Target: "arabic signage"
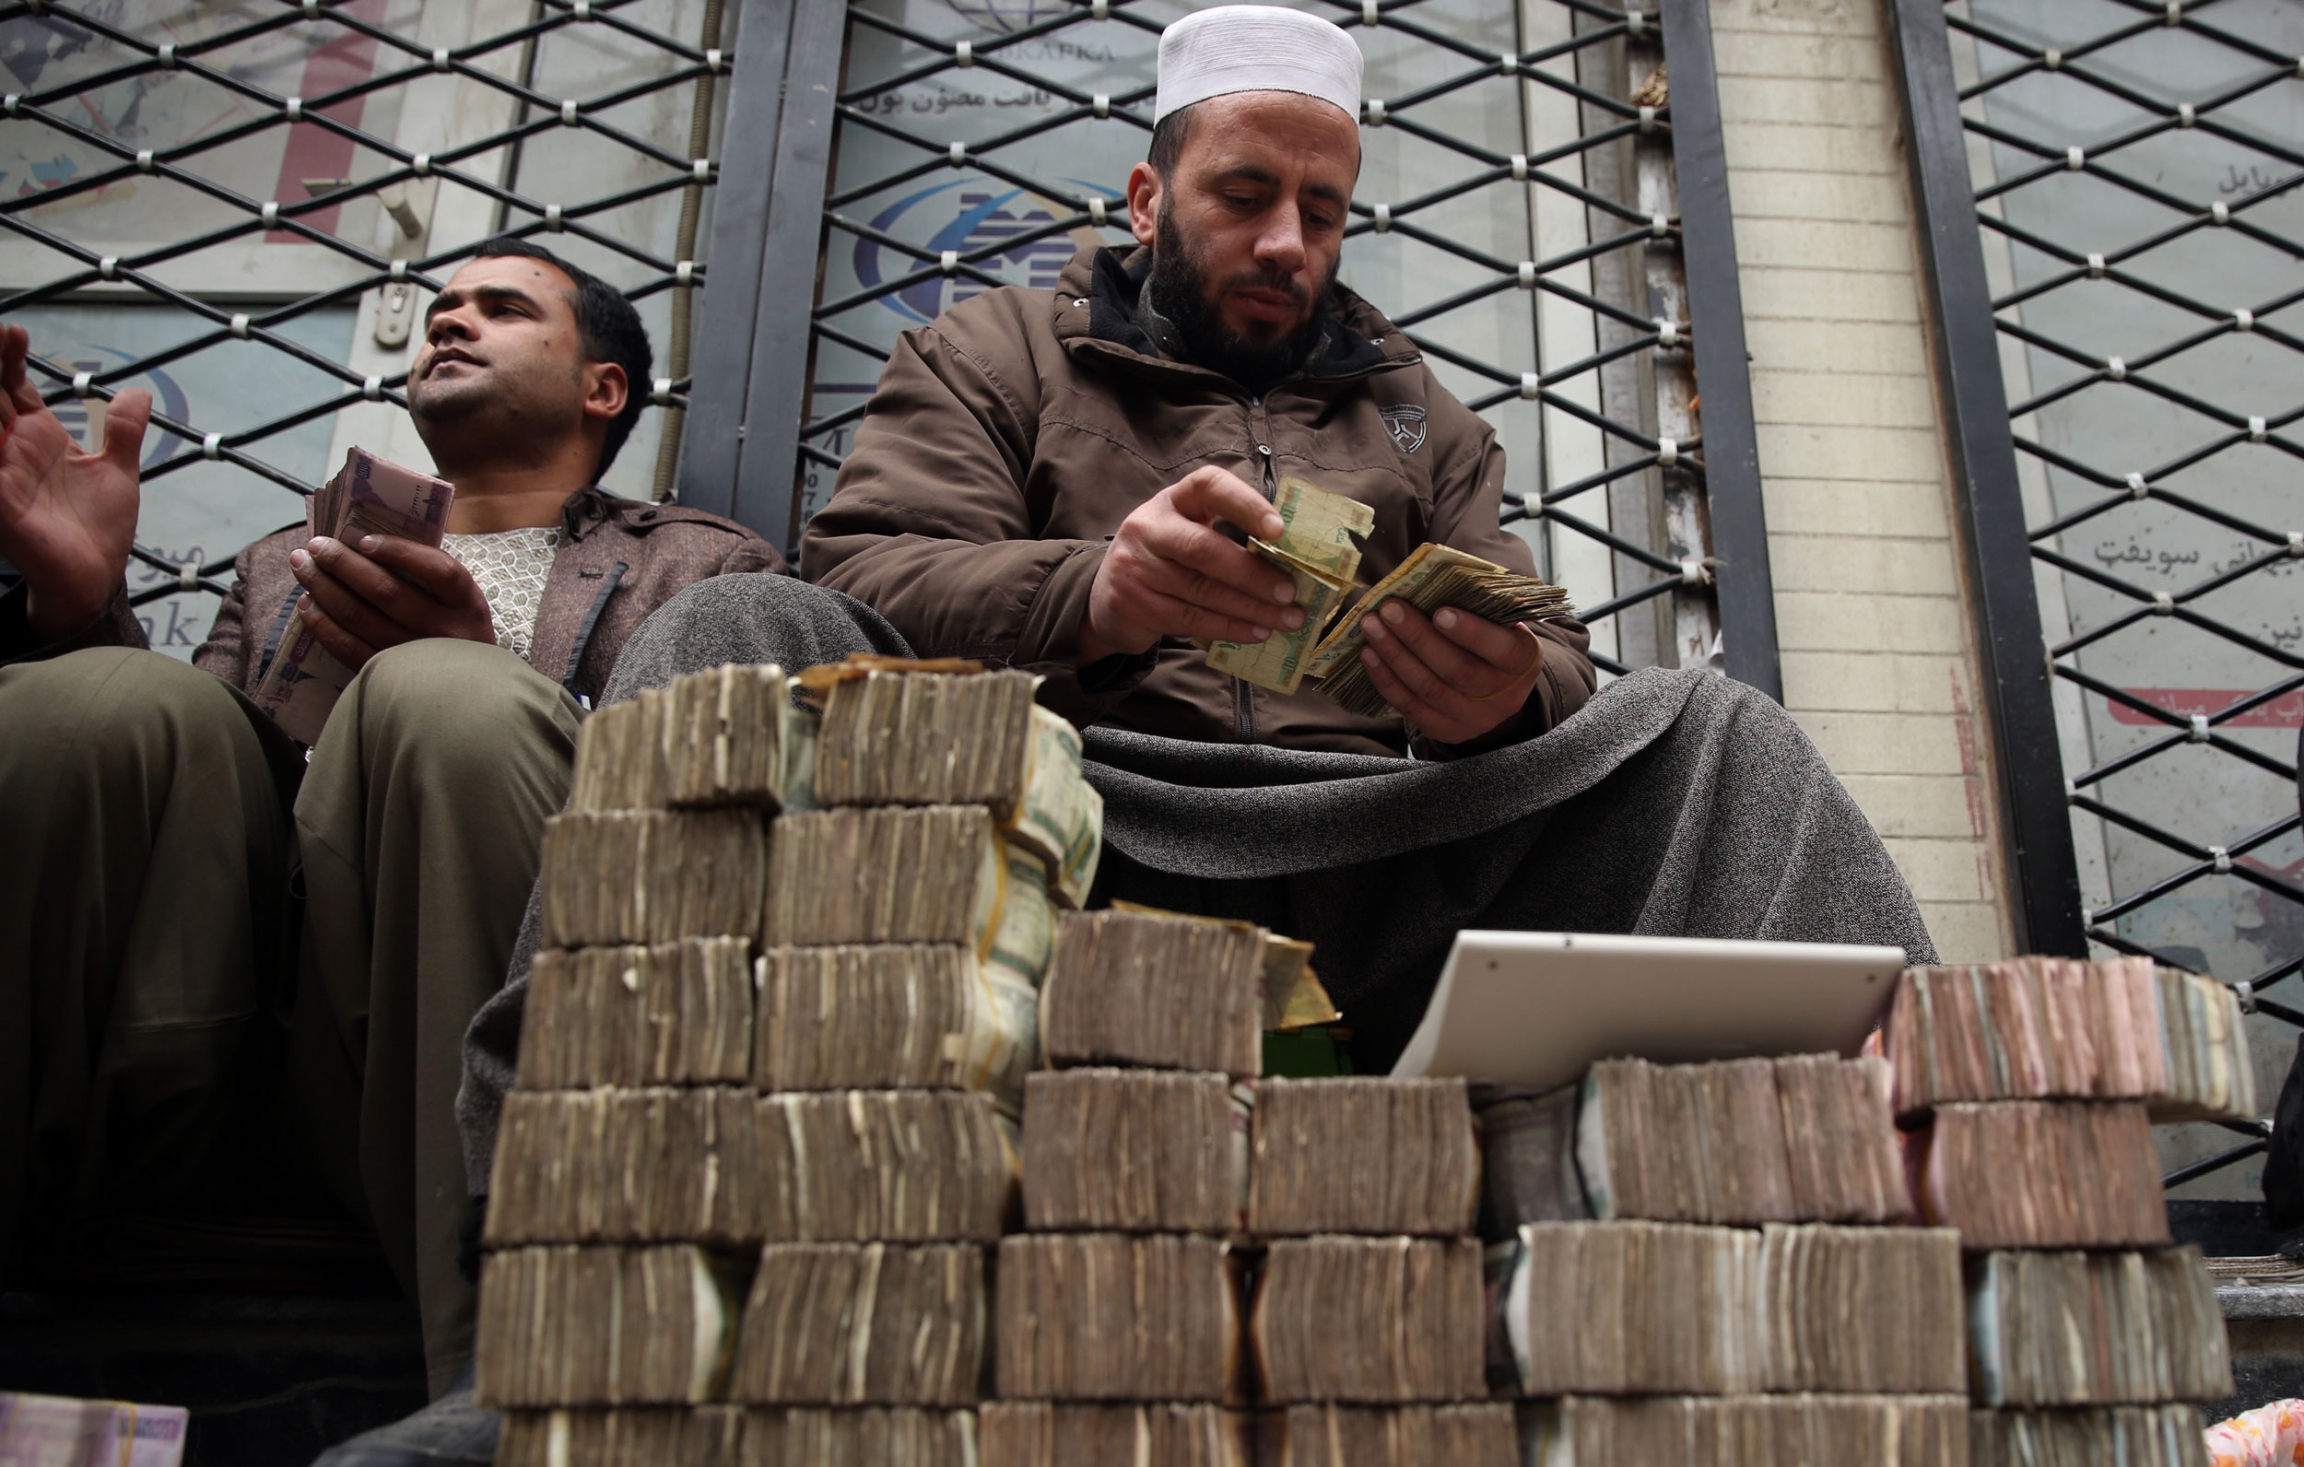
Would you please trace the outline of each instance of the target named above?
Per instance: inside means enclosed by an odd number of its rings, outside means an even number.
[[[2216,111],[2217,127],[2174,128],[2105,156],[2101,166],[2144,185],[2133,189],[2071,170],[2000,196],[2002,217],[2029,236],[2105,252],[2119,272],[2206,309],[2106,279],[2078,280],[2005,309],[2002,317],[2095,359],[2137,361],[2136,375],[2212,407],[2208,413],[2127,382],[2101,381],[2037,409],[2016,427],[2045,451],[2025,464],[2034,525],[2113,503],[2054,539],[2060,554],[2147,597],[2184,595],[2278,550],[2217,517],[2286,530],[2304,522],[2303,466],[2275,445],[2245,442],[2203,454],[2252,415],[2277,421],[2304,398],[2304,357],[2253,332],[2212,332],[2230,313],[2294,297],[2295,257],[2231,227],[2179,232],[2183,212],[2218,204],[2290,240],[2304,236],[2304,198],[2275,188],[2295,167],[2242,140],[2251,133],[2285,147],[2304,132],[2304,94],[2274,85]],[[2304,652],[2304,562],[2289,557],[2183,603],[2232,629],[2227,637],[2168,615],[2148,615],[2077,654],[2078,669],[2176,715],[2213,714],[2293,674],[2275,655]],[[2097,797],[2203,848],[2230,846],[2297,811],[2293,781],[2202,744],[2188,744],[2100,781]],[[2249,978],[2304,947],[2304,908],[2228,874],[2193,881],[2117,920],[2122,935],[2231,981]],[[2090,59],[2146,96],[2207,102],[2262,74],[2263,62],[2177,31],[2155,30]],[[2025,135],[2085,145],[2130,133],[2153,117],[2104,90],[2041,74],[1987,92],[1986,120]],[[2088,904],[2139,891],[2198,859],[2111,822],[2076,820]],[[2169,735],[2170,725],[2096,694],[2066,689],[2065,761],[2072,772],[2104,765]],[[2152,604],[2094,579],[2046,569],[2040,580],[2049,641],[2081,635]],[[2284,766],[2296,759],[2304,696],[2290,692],[2220,726],[2221,735]],[[2004,33],[2070,46],[2077,33],[2061,0],[1975,0],[1976,19]],[[2286,55],[2304,49],[2304,10],[2241,0],[2220,23]],[[2099,370],[2046,347],[2025,348],[2008,386],[2019,402]],[[2257,1020],[2259,1083],[2269,1104],[2294,1049],[2293,1029]],[[2292,881],[2304,878],[2304,842],[2292,831],[2232,859]],[[2018,288],[2070,272],[2072,263],[2019,244],[2002,247]],[[2253,1192],[2252,1170],[2235,1167],[2209,1184],[2232,1196]],[[1994,161],[2002,177],[2038,167],[2037,157],[1999,148]],[[2182,496],[2202,513],[2152,498],[2117,497],[2124,482]],[[2162,359],[2146,358],[2206,331],[2211,339]],[[2273,308],[2261,324],[2294,329],[2294,314]],[[1997,72],[2016,58],[1987,50],[1982,67]],[[2169,243],[2122,258],[2133,243],[2170,235]],[[2069,466],[2085,465],[2115,482],[2098,484]],[[2107,30],[2115,19],[2099,6],[2088,13]],[[2185,1152],[2223,1148],[2211,1137]]]

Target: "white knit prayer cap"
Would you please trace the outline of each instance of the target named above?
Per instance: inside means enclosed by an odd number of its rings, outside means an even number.
[[[1364,61],[1357,44],[1345,30],[1317,16],[1277,6],[1234,4],[1199,11],[1167,26],[1159,44],[1155,123],[1175,111],[1213,97],[1251,91],[1294,92],[1327,101],[1358,121]]]

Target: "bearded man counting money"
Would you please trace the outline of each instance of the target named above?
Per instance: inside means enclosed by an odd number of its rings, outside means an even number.
[[[832,495],[802,540],[802,582],[730,577],[688,589],[639,630],[609,683],[611,699],[717,662],[793,661],[791,636],[871,651],[898,634],[918,655],[973,658],[1043,674],[1042,700],[1085,727],[1090,777],[1107,799],[1100,895],[1256,921],[1317,943],[1321,975],[1350,1023],[1359,1069],[1388,1068],[1415,1026],[1456,929],[1478,926],[1898,942],[1916,956],[1933,952],[1909,892],[1868,825],[1789,717],[1765,698],[1703,670],[1639,672],[1596,694],[1583,628],[1569,620],[1498,626],[1443,607],[1428,617],[1394,600],[1366,620],[1365,667],[1390,714],[1351,715],[1309,681],[1287,695],[1218,672],[1193,639],[1252,641],[1301,624],[1284,576],[1233,538],[1282,533],[1270,496],[1288,474],[1368,507],[1374,519],[1356,577],[1368,586],[1431,541],[1525,572],[1528,549],[1498,525],[1503,456],[1488,428],[1440,386],[1398,329],[1334,278],[1359,156],[1360,52],[1345,30],[1276,6],[1223,6],[1182,18],[1163,33],[1151,155],[1127,179],[1134,249],[1084,249],[1051,291],[1005,288],[981,293],[899,339]],[[462,1097],[472,1180],[484,1184],[496,1101],[509,1077],[522,960],[513,983],[475,1021]]]
[[[1345,31],[1303,12],[1229,6],[1177,21],[1162,37],[1154,141],[1126,184],[1135,251],[1082,251],[1054,292],[988,291],[899,341],[831,499],[806,533],[804,575],[867,602],[923,651],[990,658],[1050,674],[1054,706],[1080,720],[1177,738],[1395,756],[1407,750],[1443,757],[1540,733],[1581,707],[1595,684],[1582,627],[1566,621],[1502,627],[1448,610],[1428,618],[1398,601],[1367,622],[1366,670],[1398,716],[1352,717],[1309,684],[1286,695],[1217,672],[1188,638],[1254,643],[1303,623],[1290,579],[1225,536],[1222,526],[1276,540],[1273,487],[1290,473],[1375,510],[1360,573],[1380,579],[1424,541],[1440,542],[1525,573],[1534,569],[1527,545],[1498,525],[1505,459],[1492,431],[1437,382],[1410,340],[1335,278],[1359,162],[1360,51]]]
[[[1494,625],[1443,607],[1428,618],[1394,601],[1367,621],[1365,667],[1391,714],[1352,716],[1309,683],[1286,696],[1215,671],[1193,639],[1254,641],[1301,624],[1284,577],[1232,538],[1282,534],[1270,496],[1289,474],[1373,511],[1357,580],[1370,585],[1430,541],[1526,572],[1528,549],[1497,526],[1504,457],[1486,427],[1437,383],[1399,330],[1334,279],[1357,165],[1360,56],[1349,34],[1322,20],[1277,8],[1226,5],[1174,22],[1161,37],[1156,133],[1127,186],[1134,250],[1083,250],[1053,290],[987,290],[899,340],[830,499],[806,529],[799,580],[730,576],[689,588],[640,628],[609,681],[611,701],[719,662],[798,662],[831,646],[979,659],[1042,674],[1042,700],[1084,726],[1089,777],[1105,797],[1106,841],[1092,906],[1112,897],[1255,922],[1315,942],[1318,971],[1348,1021],[1358,1069],[1386,1070],[1411,1034],[1459,927],[1533,928],[1899,943],[1918,961],[1934,955],[1909,891],[1853,802],[1780,707],[1705,670],[1637,672],[1598,692],[1577,624]],[[537,926],[534,902],[512,980],[473,1022],[459,1103],[471,1186],[485,1188]]]

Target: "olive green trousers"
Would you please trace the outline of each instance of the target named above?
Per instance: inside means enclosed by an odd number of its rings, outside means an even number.
[[[536,873],[543,822],[564,804],[580,710],[572,697],[510,653],[486,644],[432,639],[379,653],[346,690],[309,759],[230,685],[152,651],[98,648],[0,668],[0,1278],[23,1277],[48,1231],[87,1209],[208,1218],[332,1203],[371,1226],[404,1290],[419,1304],[434,1393],[471,1354],[473,1289],[457,1270],[458,1229],[469,1199],[453,1110],[468,1019],[501,984]]]

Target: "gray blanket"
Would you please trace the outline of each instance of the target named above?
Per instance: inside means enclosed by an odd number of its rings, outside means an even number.
[[[1455,932],[1472,927],[1882,943],[1902,946],[1915,963],[1936,957],[1908,887],[1862,814],[1794,720],[1766,697],[1706,671],[1642,670],[1610,684],[1575,716],[1539,739],[1445,764],[1183,742],[1097,728],[1088,732],[1089,778],[1106,799],[1106,849],[1092,904],[1116,896],[1180,910],[1249,918],[1316,944],[1315,965],[1353,1030],[1354,1060],[1363,1072],[1387,1070],[1419,1019]],[[659,609],[621,654],[605,702],[721,662],[778,662],[794,668],[860,651],[905,652],[901,637],[859,602],[788,579],[749,575],[702,582]],[[512,1078],[522,998],[539,928],[534,901],[505,989],[478,1014],[466,1039],[466,1075],[458,1103],[473,1193],[485,1193],[500,1101]]]

